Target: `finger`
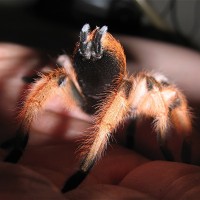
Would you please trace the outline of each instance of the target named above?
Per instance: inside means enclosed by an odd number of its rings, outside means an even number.
[[[55,199],[60,200],[65,199],[61,194],[57,188],[49,181],[43,177],[39,174],[31,170],[24,167],[18,165],[14,165],[5,163],[1,163],[0,166],[0,199],[19,199],[23,200],[28,199]]]
[[[146,193],[159,199],[193,199],[198,198],[200,190],[199,184],[200,182],[200,168],[196,166],[172,162],[154,161],[155,162],[150,162],[143,165],[135,169],[127,175],[124,179],[119,186],[126,187]]]
[[[95,199],[101,199],[108,200],[113,199],[117,200],[126,199],[146,199],[151,200],[155,199],[155,198],[149,195],[139,191],[115,185],[99,184],[97,185],[92,185],[89,187],[80,188],[70,192],[64,194],[65,197],[71,199],[79,199],[81,196],[81,199],[88,199],[86,200]]]

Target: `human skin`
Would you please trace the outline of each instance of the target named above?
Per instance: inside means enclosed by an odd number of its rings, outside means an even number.
[[[119,142],[116,144],[109,144],[105,154],[94,167],[84,182],[75,190],[62,194],[60,192],[65,180],[78,169],[79,159],[77,151],[79,141],[90,125],[90,118],[78,111],[69,113],[65,108],[63,101],[59,97],[55,97],[48,102],[44,110],[33,123],[31,129],[29,142],[27,148],[18,164],[0,163],[0,199],[90,199],[198,199],[200,192],[200,169],[198,165],[199,157],[199,150],[198,125],[195,126],[192,156],[192,160],[193,164],[185,164],[178,162],[172,162],[164,161],[160,154],[155,142],[155,135],[151,134],[149,129],[139,125],[136,133],[140,135],[136,143],[138,152],[126,148]],[[148,40],[118,36],[124,46],[128,56],[129,71],[138,71],[139,68],[161,72],[171,79],[184,92],[189,100],[190,105],[194,107],[194,115],[198,117],[198,104],[200,101],[200,81],[199,77],[200,69],[200,57],[199,53],[185,48]],[[2,43],[0,46],[0,87],[1,101],[0,106],[1,112],[0,116],[2,121],[0,128],[2,141],[14,134],[17,127],[17,125],[14,115],[16,108],[25,88],[25,83],[20,78],[35,70],[35,66],[41,66],[41,56],[37,51],[24,46]],[[168,140],[179,140],[180,138],[172,135]],[[194,119],[194,123],[198,124],[198,119]]]

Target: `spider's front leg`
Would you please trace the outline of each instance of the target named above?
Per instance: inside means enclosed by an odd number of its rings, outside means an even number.
[[[29,93],[26,98],[23,106],[21,110],[18,115],[18,119],[20,124],[18,129],[16,135],[14,143],[14,147],[7,156],[4,160],[8,162],[15,163],[19,160],[27,144],[30,128],[33,121],[44,107],[47,101],[51,99],[54,95],[58,95],[65,100],[66,108],[70,108],[76,106],[82,106],[84,103],[84,99],[82,95],[81,96],[81,91],[77,88],[75,83],[74,83],[72,74],[70,75],[67,74],[65,68],[60,68],[45,74],[40,74],[40,79],[33,83],[30,89]]]
[[[90,129],[91,131],[90,135],[86,135],[83,141],[82,145],[79,150],[81,158],[83,158],[78,172],[73,175],[66,182],[63,188],[62,187],[62,192],[66,192],[73,189],[79,185],[85,178],[90,171],[90,170],[98,159],[99,159],[106,148],[109,141],[111,135],[118,126],[120,124],[129,116],[129,108],[127,99],[131,88],[132,87],[131,82],[127,81],[123,81],[120,87],[111,92],[105,100],[99,105],[99,109],[94,117],[94,126]]]

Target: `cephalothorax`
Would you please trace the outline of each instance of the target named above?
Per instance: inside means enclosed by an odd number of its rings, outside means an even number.
[[[119,125],[129,118],[150,117],[154,119],[153,123],[157,135],[157,139],[163,153],[167,156],[168,149],[165,146],[166,135],[170,125],[174,126],[177,132],[181,134],[185,139],[191,132],[192,127],[191,122],[191,117],[185,96],[173,85],[168,82],[167,78],[160,74],[153,74],[146,72],[141,72],[128,76],[126,69],[126,58],[122,46],[112,35],[107,32],[107,27],[97,28],[92,31],[87,23],[83,27],[80,33],[80,39],[76,46],[73,54],[72,65],[65,65],[61,68],[52,71],[45,75],[41,75],[41,78],[33,84],[31,92],[27,96],[24,105],[19,114],[21,121],[20,127],[18,131],[18,141],[14,149],[6,159],[6,161],[15,162],[19,159],[27,142],[29,129],[32,121],[48,100],[51,97],[57,93],[66,100],[66,107],[79,106],[86,112],[93,115],[94,123],[91,132],[81,146],[83,150],[81,154],[82,158],[79,172],[71,178],[87,174],[95,162],[101,155],[105,149],[110,136]],[[63,191],[68,189],[69,180],[64,186]]]

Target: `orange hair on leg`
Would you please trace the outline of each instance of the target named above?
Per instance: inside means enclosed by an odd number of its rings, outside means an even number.
[[[100,106],[99,112],[96,115],[94,120],[95,126],[94,124],[93,130],[90,136],[84,141],[83,142],[83,146],[78,150],[82,150],[81,154],[84,158],[84,159],[81,165],[81,170],[85,172],[87,172],[98,158],[99,158],[104,151],[106,147],[111,133],[116,129],[118,125],[124,121],[128,115],[129,108],[128,107],[125,88],[123,87],[126,83],[124,82],[118,91],[111,92],[109,96]]]
[[[21,120],[21,124],[22,126],[26,131],[29,130],[31,123],[33,120],[38,114],[44,106],[46,103],[52,96],[57,94],[63,96],[66,102],[67,108],[71,108],[73,106],[77,106],[77,104],[81,104],[81,97],[75,86],[69,77],[65,72],[65,68],[60,68],[58,69],[53,71],[47,74],[48,75],[41,74],[41,79],[32,85],[31,90],[27,97],[22,109],[18,115],[18,119]]]

